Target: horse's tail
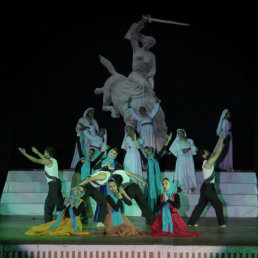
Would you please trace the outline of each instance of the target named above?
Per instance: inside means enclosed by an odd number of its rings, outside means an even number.
[[[104,57],[100,55],[99,56],[100,62],[104,65],[109,72],[113,75],[117,73],[114,67],[110,61]]]

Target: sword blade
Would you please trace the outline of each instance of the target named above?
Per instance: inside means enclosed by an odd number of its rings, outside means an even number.
[[[178,22],[175,21],[165,20],[155,18],[149,17],[149,21],[157,22],[162,23],[171,24],[183,26],[190,26],[190,24]]]

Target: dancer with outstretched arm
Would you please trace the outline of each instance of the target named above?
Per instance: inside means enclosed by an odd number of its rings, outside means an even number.
[[[195,224],[201,215],[206,206],[210,202],[213,208],[215,209],[216,215],[220,228],[224,228],[226,227],[224,219],[223,211],[223,207],[221,202],[217,195],[214,185],[215,181],[215,172],[214,168],[216,160],[218,159],[222,151],[224,138],[224,134],[222,133],[219,138],[219,144],[217,149],[215,153],[211,154],[208,150],[204,149],[199,150],[198,155],[203,161],[203,165],[202,165],[204,181],[201,187],[200,192],[200,196],[198,204],[195,207],[193,211],[191,216],[188,221],[188,227],[194,226],[198,226],[198,224]]]

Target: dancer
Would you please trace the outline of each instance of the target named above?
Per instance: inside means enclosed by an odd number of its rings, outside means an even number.
[[[167,140],[165,144],[158,154],[156,151],[151,148],[147,147],[144,148],[144,153],[142,150],[140,146],[136,140],[136,134],[134,137],[135,142],[136,146],[140,152],[141,157],[145,166],[146,166],[147,172],[147,180],[149,187],[146,192],[146,198],[148,201],[148,203],[153,211],[155,207],[156,203],[158,197],[161,192],[161,183],[160,172],[159,161],[160,159],[166,151],[169,143],[172,137],[172,131],[167,138]]]
[[[131,114],[137,121],[137,130],[141,139],[144,141],[144,146],[150,147],[156,149],[157,149],[156,144],[156,139],[154,130],[153,125],[153,121],[152,121],[156,115],[158,111],[160,106],[159,104],[159,100],[157,96],[155,96],[156,103],[155,104],[153,110],[149,113],[148,114],[145,107],[140,107],[139,109],[139,113],[138,115],[130,105],[132,100],[130,97],[128,100],[128,109]]]
[[[177,135],[170,147],[169,150],[176,158],[177,156],[175,171],[174,181],[175,185],[174,187],[179,191],[188,192],[190,189],[193,193],[197,187],[197,182],[195,172],[195,168],[193,156],[194,154],[195,156],[198,150],[194,144],[193,140],[186,137],[186,133],[184,129],[177,129]]]
[[[87,109],[86,109],[84,113],[83,112],[83,117],[80,118],[77,123],[75,129],[76,133],[78,130],[82,131],[89,130],[91,133],[91,135],[96,136],[99,130],[99,127],[97,122],[94,118],[95,109],[91,107]],[[90,142],[90,140],[84,135],[86,134],[81,134],[81,143],[83,154],[85,155],[89,148]],[[75,168],[76,165],[79,159],[79,155],[77,150],[77,146],[75,146],[75,149],[72,162],[71,164],[71,168]]]
[[[59,214],[56,220],[37,226],[33,226],[24,234],[29,235],[69,235],[67,236],[74,235],[91,235],[92,232],[82,231],[82,225],[80,219],[80,214],[83,208],[83,200],[82,198],[85,193],[85,189],[81,186],[76,186],[72,191],[71,195],[65,198],[65,202],[64,202],[62,211]]]
[[[224,109],[221,115],[216,132],[219,137],[222,132],[224,134],[225,138],[223,148],[221,154],[218,159],[216,163],[216,168],[223,171],[233,171],[233,140],[231,130],[231,124],[230,120],[231,116],[231,112],[227,109]],[[215,148],[215,151],[218,146],[219,142],[218,142]]]
[[[143,180],[138,177],[132,173],[128,171],[124,170],[116,170],[116,171],[112,173],[111,178],[114,178],[117,184],[119,191],[126,196],[129,200],[134,199],[138,205],[141,210],[143,215],[146,219],[146,223],[150,225],[152,224],[155,218],[155,217],[150,207],[145,199],[144,195],[140,188],[138,184],[134,183],[130,178],[134,178],[142,183],[143,187],[148,187],[148,184]]]
[[[180,207],[180,198],[178,194],[174,193],[173,194],[174,188],[172,181],[166,177],[162,181],[163,194],[159,196],[157,204],[155,208],[156,210],[161,212],[156,218],[154,222],[151,227],[151,234],[155,236],[200,236],[200,233],[195,233],[189,232],[186,224],[182,218],[177,211]]]
[[[44,208],[44,216],[45,222],[49,222],[52,221],[53,213],[55,208],[55,206],[57,211],[61,211],[63,208],[63,198],[61,190],[61,181],[58,176],[58,165],[57,161],[54,157],[55,153],[55,149],[51,146],[47,146],[44,151],[44,155],[38,151],[35,147],[32,147],[32,152],[39,156],[39,159],[33,156],[29,155],[25,149],[23,148],[18,148],[18,149],[21,153],[23,155],[31,161],[38,164],[44,165],[45,174],[49,187],[47,196],[45,201]]]
[[[99,171],[108,171],[111,173],[115,171],[117,169],[124,169],[122,164],[115,160],[118,154],[118,152],[116,148],[112,148],[108,153],[106,158],[101,159],[101,161],[96,164],[93,168],[94,170]],[[94,217],[94,221],[97,222],[99,219],[100,206],[98,205],[97,205]],[[107,191],[106,184],[104,184],[100,186],[100,191],[105,197],[107,193]]]
[[[100,152],[104,150],[107,144],[107,132],[105,128],[100,128],[96,136],[93,136],[89,130],[85,130],[84,133],[86,137],[90,140],[90,143],[89,148],[94,149],[95,151],[95,155],[98,156]]]
[[[106,184],[110,176],[110,172],[108,171],[98,171],[88,177],[80,183],[80,185],[85,186],[86,191],[84,196],[88,197],[90,196],[96,201],[100,208],[99,211],[98,222],[96,226],[96,227],[100,228],[105,226],[104,225],[103,223],[107,214],[107,205],[105,197],[97,188]]]
[[[143,176],[141,160],[140,154],[135,144],[134,139],[134,129],[130,126],[126,126],[125,129],[125,134],[121,148],[126,150],[126,153],[124,159],[123,165],[125,170],[133,172],[136,175],[141,178],[143,178]],[[139,137],[138,141],[141,145],[143,142]],[[135,180],[136,183],[140,181]]]
[[[105,227],[105,234],[107,235],[116,236],[120,236],[127,235],[125,236],[136,235],[140,235],[140,233],[137,229],[129,220],[124,214],[124,203],[130,206],[132,205],[132,202],[125,195],[121,194],[118,190],[117,184],[114,178],[110,178],[108,181],[107,190],[107,196],[106,198],[108,206],[108,213],[107,215],[104,223]]]
[[[75,172],[72,177],[71,188],[73,188],[78,185],[81,181],[85,180],[92,172],[91,173],[92,168],[103,156],[109,147],[110,146],[106,146],[106,147],[95,159],[96,155],[96,150],[92,148],[89,149],[88,154],[84,156],[82,152],[80,140],[80,135],[81,133],[78,129],[77,134],[77,146],[80,159],[77,163],[75,170]],[[85,224],[89,223],[88,222],[88,218],[92,218],[93,217],[93,213],[91,203],[89,198],[84,198],[85,203],[84,208],[83,210],[82,208],[81,221]]]
[[[218,147],[212,156],[209,151],[205,149],[199,150],[198,155],[203,161],[203,165],[202,165],[204,180],[200,190],[200,196],[198,204],[195,207],[193,211],[191,216],[188,221],[188,226],[198,226],[198,224],[195,224],[201,215],[208,202],[210,202],[212,206],[215,210],[218,223],[221,228],[225,228],[226,226],[224,221],[223,208],[222,204],[216,193],[214,185],[215,181],[215,173],[214,166],[216,161],[220,155],[222,150],[224,138],[224,134],[222,132],[219,138],[219,143]]]

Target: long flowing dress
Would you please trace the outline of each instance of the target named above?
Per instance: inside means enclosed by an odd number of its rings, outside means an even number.
[[[111,236],[134,236],[141,235],[141,234],[137,229],[123,213],[124,213],[124,203],[128,205],[132,205],[132,202],[122,195],[124,199],[119,199],[114,196],[114,194],[109,191],[107,196],[106,198],[108,206],[108,213],[105,220],[104,224],[105,230],[105,234]]]
[[[126,134],[125,135],[121,148],[126,150],[126,153],[124,159],[123,165],[125,170],[129,171],[133,173],[142,179],[143,179],[142,163],[141,160],[140,154],[132,138]],[[134,182],[140,185],[140,182],[134,179],[133,180]]]
[[[181,141],[179,136],[178,135],[178,131],[182,130],[185,132],[183,129],[178,129],[177,132],[177,136],[176,138],[171,145],[169,149],[170,152],[177,158],[176,162],[174,178],[174,183],[176,188],[179,187],[184,191],[188,191],[192,187],[196,188],[197,187],[197,183],[195,171],[195,167],[194,162],[193,155],[196,155],[196,147],[193,140],[188,138],[186,138],[186,141]],[[183,149],[191,149],[187,152],[183,154]],[[186,136],[186,132],[185,135]]]
[[[83,207],[83,201],[81,198],[78,202],[78,206],[76,209],[74,206],[72,216],[76,217],[75,218],[74,220],[75,222],[74,226],[71,218],[71,214],[69,211],[69,206],[67,209],[64,205],[64,212],[59,214],[58,219],[56,220],[51,221],[47,223],[36,226],[31,227],[27,232],[24,233],[27,235],[63,235],[70,236],[74,235],[85,236],[91,235],[93,233],[86,231],[82,231],[82,224],[80,218],[80,213]],[[58,224],[58,226],[54,227],[55,224]]]
[[[140,136],[140,137],[143,141],[143,145],[152,148],[154,148],[156,151],[157,147],[155,133],[153,126],[153,119],[156,115],[158,111],[160,106],[158,101],[158,103],[155,103],[154,107],[152,111],[152,112],[149,113],[148,112],[146,117],[141,116],[141,115],[136,113],[133,108],[130,108],[128,109],[130,113],[137,121],[137,130]]]
[[[225,137],[225,138],[222,151],[219,157],[216,162],[216,168],[221,170],[228,171],[232,171],[233,169],[233,140],[232,136],[231,127],[232,125],[230,121],[225,118],[225,116],[228,111],[226,108],[222,113],[220,121],[218,125],[217,131],[217,135],[220,136],[221,133],[223,133]],[[219,144],[219,140],[214,150],[215,151],[216,150]]]
[[[200,234],[199,233],[195,233],[189,232],[186,224],[182,218],[178,213],[177,210],[180,206],[180,199],[178,194],[174,193],[173,192],[172,198],[166,202],[163,199],[163,194],[160,195],[158,199],[159,200],[156,207],[157,210],[161,210],[161,212],[156,218],[151,227],[151,235],[156,236],[192,236],[190,237],[200,236]],[[172,224],[173,230],[170,231],[170,225],[168,225],[168,230],[164,232],[163,223],[163,209],[166,205],[170,205],[170,215],[172,220]]]
[[[90,123],[87,118],[87,115],[89,111],[94,110],[94,108],[87,108],[83,114],[83,118],[82,116],[78,121],[76,125],[75,130],[76,132],[83,126],[87,128],[84,130],[89,130],[91,134],[91,135],[96,136],[99,130],[99,127],[97,121],[94,119],[92,119],[92,123],[90,126]],[[81,133],[80,139],[83,152],[84,156],[87,151],[88,151],[90,143],[90,139],[86,137],[84,133]],[[75,168],[76,165],[79,160],[79,154],[77,148],[77,146],[75,146],[75,149],[72,162],[71,164],[71,168]]]

